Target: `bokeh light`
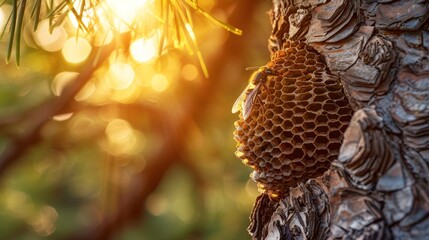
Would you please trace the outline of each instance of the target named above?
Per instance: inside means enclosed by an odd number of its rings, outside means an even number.
[[[185,64],[182,68],[181,73],[182,77],[186,80],[191,81],[195,80],[198,76],[198,70],[196,66],[192,64]]]
[[[121,0],[123,1],[115,0],[106,0],[107,7],[106,14],[110,15],[113,19],[114,24],[117,30],[121,32],[128,30],[130,26],[135,19],[137,13],[143,8],[146,3],[146,0]]]
[[[141,38],[134,41],[130,47],[131,55],[135,61],[143,63],[143,62],[147,62],[152,60],[157,56],[157,52],[158,40],[155,36],[150,38]]]
[[[146,144],[146,138],[144,134],[133,129],[131,125],[126,121],[122,119],[116,118],[111,120],[110,120],[106,127],[105,132],[107,139],[101,142],[100,145],[102,149],[111,154],[116,156],[136,154],[144,148]]]
[[[165,213],[169,210],[170,206],[170,203],[168,199],[164,196],[163,195],[154,193],[155,194],[150,195],[147,200],[146,203],[146,207],[149,213],[150,213],[155,216],[159,216]]]
[[[41,208],[39,212],[34,218],[30,220],[30,223],[37,234],[44,237],[51,235],[54,231],[56,227],[56,223],[58,216],[56,209],[50,206],[45,206]]]
[[[79,73],[77,72],[59,72],[54,78],[51,84],[51,89],[54,95],[56,96],[60,96],[65,88],[74,80],[78,77]]]
[[[169,82],[166,76],[162,74],[157,74],[153,76],[151,80],[151,87],[157,92],[162,92],[166,90],[169,86]]]
[[[67,39],[68,35],[63,26],[59,26],[53,29],[51,33],[49,25],[49,20],[47,19],[42,21],[41,21],[38,27],[38,28],[34,34],[34,39],[37,44],[43,49],[46,51],[51,52],[55,52],[61,50]]]
[[[133,134],[132,128],[131,127],[127,121],[120,119],[115,119],[110,122],[106,128],[106,134],[110,142],[122,144],[127,142],[132,138]]]
[[[74,113],[70,112],[72,113],[69,113],[59,114],[52,117],[53,120],[56,121],[65,121],[69,119],[73,116]]]
[[[86,60],[90,53],[92,48],[90,44],[85,38],[81,37],[72,37],[68,39],[67,39],[62,49],[62,53],[65,60],[70,63],[74,64],[78,64]]]
[[[4,28],[6,24],[12,10],[12,6],[8,4],[2,4],[4,5],[0,6],[0,30],[1,32]]]
[[[123,63],[112,63],[109,68],[108,81],[111,88],[117,90],[121,90],[129,88],[133,82],[135,78],[135,73],[133,69],[129,64]]]

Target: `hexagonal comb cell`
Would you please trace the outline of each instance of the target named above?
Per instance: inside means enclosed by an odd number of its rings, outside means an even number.
[[[252,177],[258,184],[259,189],[273,197],[285,194],[289,188],[294,187],[300,182],[322,175],[330,166],[331,161],[338,156],[343,134],[347,127],[352,114],[352,110],[336,77],[331,74],[327,68],[323,57],[314,49],[305,43],[288,41],[284,44],[284,49],[276,52],[267,66],[278,72],[277,76],[269,76],[265,84],[260,91],[250,116],[245,121],[240,113],[239,120],[235,124],[234,138],[237,142],[237,156],[247,165],[251,166],[254,170]]]

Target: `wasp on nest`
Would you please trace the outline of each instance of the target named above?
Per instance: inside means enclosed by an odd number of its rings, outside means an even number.
[[[236,156],[241,159],[243,163],[253,168],[252,179],[258,183],[258,189],[275,199],[286,194],[291,187],[295,187],[299,183],[320,176],[330,167],[330,163],[337,158],[343,136],[352,115],[352,110],[337,78],[330,73],[322,56],[313,48],[303,42],[286,41],[282,50],[277,51],[268,64],[258,69],[252,76],[249,83],[253,88],[247,87],[237,100],[233,107],[232,112],[242,111],[235,123],[234,139],[237,143]]]

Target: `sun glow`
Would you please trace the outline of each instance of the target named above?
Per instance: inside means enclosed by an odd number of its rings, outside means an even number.
[[[114,63],[110,65],[109,70],[109,77],[108,75],[109,84],[112,89],[119,90],[128,89],[126,88],[130,87],[133,82],[135,77],[135,73],[133,69],[129,64],[121,63]]]
[[[3,29],[7,23],[8,19],[8,17],[10,14],[12,10],[12,6],[8,4],[4,4],[4,5],[0,7],[0,30],[4,30]]]
[[[151,83],[152,89],[159,93],[165,91],[169,86],[169,82],[166,76],[162,74],[156,74],[156,75],[152,77]]]
[[[107,10],[105,11],[113,14],[114,24],[116,28],[120,31],[127,31],[132,24],[136,17],[138,12],[143,8],[147,1],[148,0],[106,0]]]
[[[34,34],[34,38],[37,44],[42,48],[47,51],[52,52],[59,51],[64,45],[68,37],[68,35],[63,26],[59,26],[55,28],[51,31],[49,25],[49,20],[47,19],[42,21],[41,21],[36,32]]]
[[[143,63],[148,62],[155,58],[157,54],[157,48],[158,42],[156,38],[157,37],[150,37],[152,38],[146,39],[142,38],[138,39],[132,43],[131,48],[130,46],[131,55],[135,61]]]
[[[78,64],[86,60],[90,53],[92,49],[92,48],[89,42],[84,38],[80,37],[76,38],[77,37],[70,37],[64,44],[64,45],[62,49],[62,53],[66,61],[73,64]]]

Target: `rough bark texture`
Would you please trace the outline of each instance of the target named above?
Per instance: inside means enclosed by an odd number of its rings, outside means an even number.
[[[274,58],[277,51],[287,51],[287,41],[303,42],[314,48],[324,57],[328,71],[338,78],[354,112],[344,136],[338,157],[324,176],[292,184],[285,184],[284,189],[278,190],[284,194],[277,198],[263,194],[256,200],[249,231],[253,239],[427,239],[429,235],[429,79],[429,1],[391,0],[378,1],[370,0],[351,1],[337,0],[274,0],[271,18],[273,30],[269,40],[269,50]],[[259,176],[265,172],[256,166]],[[289,185],[299,185],[293,189]]]

